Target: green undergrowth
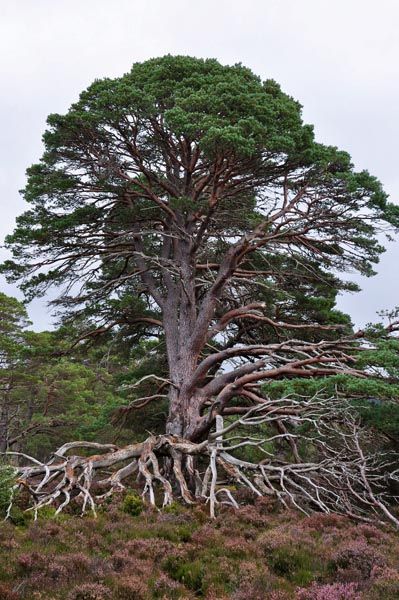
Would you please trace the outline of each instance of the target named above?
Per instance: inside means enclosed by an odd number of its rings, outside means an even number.
[[[204,599],[213,600],[234,599],[308,600],[326,598],[333,600],[399,598],[399,541],[397,533],[372,524],[356,523],[344,517],[317,514],[307,517],[291,511],[280,511],[269,501],[259,500],[238,510],[223,508],[215,520],[209,518],[207,505],[184,507],[176,503],[162,511],[150,510],[132,490],[100,508],[97,516],[79,517],[73,514],[55,516],[52,508],[40,513],[36,522],[31,514],[17,508],[18,516],[0,526],[0,600],[99,600]]]

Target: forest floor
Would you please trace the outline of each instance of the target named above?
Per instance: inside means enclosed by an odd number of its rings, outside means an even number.
[[[391,600],[399,598],[399,534],[376,524],[356,523],[342,516],[317,514],[307,517],[293,511],[279,510],[269,501],[261,500],[237,510],[223,508],[215,520],[210,520],[206,506],[184,507],[176,504],[160,512],[141,507],[141,500],[132,494],[127,494],[99,510],[97,518],[90,516],[63,515],[55,517],[48,510],[35,521],[17,509],[13,512],[13,521],[0,524],[0,600],[57,600],[106,600],[189,599],[200,598],[219,600],[230,598],[237,600],[355,600],[366,599]]]

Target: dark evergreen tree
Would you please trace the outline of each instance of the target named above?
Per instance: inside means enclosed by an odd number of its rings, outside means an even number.
[[[278,378],[327,376],[338,372],[359,374],[352,364],[349,339],[340,339],[336,331],[349,335],[350,323],[332,308],[336,292],[346,286],[338,276],[351,269],[370,276],[382,250],[377,237],[380,230],[399,224],[399,208],[389,203],[379,181],[366,172],[355,172],[348,153],[315,142],[312,127],[301,122],[301,106],[270,80],[263,82],[243,65],[223,66],[216,61],[167,56],[134,65],[130,73],[118,79],[95,81],[65,115],[50,115],[44,141],[46,150],[39,164],[30,167],[24,197],[31,205],[7,241],[15,256],[2,269],[22,281],[29,298],[54,285],[65,288],[57,304],[73,314],[82,311],[96,321],[97,333],[118,327],[135,341],[158,339],[167,362],[166,372],[155,371],[141,380],[156,384],[136,404],[168,399],[166,436],[152,437],[144,444],[102,460],[112,465],[119,458],[139,457],[138,467],[153,502],[152,482],[157,479],[165,489],[165,502],[171,501],[171,486],[165,475],[178,481],[184,499],[207,492],[213,504],[216,498],[215,423],[223,417],[242,415],[253,409],[258,416],[244,418],[245,423],[270,419],[291,447],[295,461],[300,464],[299,453],[282,419],[296,406],[271,405],[267,394],[259,390],[260,383]],[[230,453],[218,457],[218,466],[241,482],[246,480]],[[212,461],[203,482],[192,458],[206,450]],[[271,480],[258,465],[256,491],[271,489]],[[162,475],[155,455],[167,456]],[[337,502],[333,491],[328,503]]]

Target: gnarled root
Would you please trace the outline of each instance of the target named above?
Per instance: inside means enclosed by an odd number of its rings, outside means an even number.
[[[89,509],[95,514],[97,505],[113,493],[133,483],[141,487],[143,497],[153,506],[167,506],[177,497],[189,504],[197,501],[208,502],[213,518],[219,503],[239,508],[233,492],[240,486],[248,489],[257,496],[273,496],[285,506],[295,507],[307,514],[313,510],[344,514],[364,520],[389,521],[399,528],[399,521],[389,506],[394,499],[387,497],[383,471],[390,465],[381,463],[381,457],[366,456],[361,445],[362,431],[350,413],[343,412],[337,423],[319,415],[313,403],[311,409],[302,413],[304,422],[314,425],[316,436],[301,438],[311,444],[318,458],[313,461],[298,460],[299,456],[296,452],[293,461],[278,459],[266,449],[276,440],[286,442],[290,448],[297,440],[297,435],[284,426],[281,433],[260,438],[237,435],[226,437],[234,429],[243,425],[254,426],[269,424],[275,417],[259,408],[252,409],[242,418],[224,427],[220,419],[215,433],[210,434],[207,440],[197,443],[170,435],[151,435],[145,441],[122,448],[112,445],[89,442],[75,442],[64,444],[46,464],[28,456],[20,454],[31,465],[18,467],[18,484],[29,490],[35,515],[41,507],[52,505],[58,514],[72,501],[80,503],[82,515]],[[263,451],[265,458],[257,463],[239,457],[237,451],[254,446]],[[101,452],[86,457],[69,453],[75,449],[96,450]]]

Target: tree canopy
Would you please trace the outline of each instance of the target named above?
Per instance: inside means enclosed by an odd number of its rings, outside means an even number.
[[[369,275],[382,249],[374,234],[385,223],[398,224],[398,207],[388,203],[379,181],[366,172],[356,173],[347,153],[314,142],[312,126],[302,124],[300,104],[282,92],[275,81],[262,81],[241,64],[229,68],[211,60],[167,56],[134,65],[131,72],[120,78],[100,80],[91,85],[65,115],[50,115],[44,139],[46,150],[40,162],[28,169],[28,183],[23,195],[32,208],[19,218],[16,232],[7,239],[18,260],[6,265],[16,278],[28,275],[35,267],[42,270],[25,285],[35,294],[48,282],[86,282],[86,294],[109,297],[113,289],[132,281],[146,259],[153,274],[152,290],[160,302],[167,286],[162,269],[174,251],[172,241],[189,244],[197,270],[216,269],[234,240],[239,240],[240,258],[249,270],[267,269],[268,260],[317,260],[317,266],[341,270],[353,268]],[[265,279],[284,266],[280,263],[271,265]],[[312,271],[312,263],[303,269]]]

